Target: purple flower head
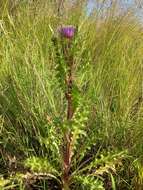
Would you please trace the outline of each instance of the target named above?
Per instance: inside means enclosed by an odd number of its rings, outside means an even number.
[[[72,26],[67,26],[59,28],[59,30],[58,30],[61,36],[66,38],[71,39],[74,37],[76,31],[76,27]]]

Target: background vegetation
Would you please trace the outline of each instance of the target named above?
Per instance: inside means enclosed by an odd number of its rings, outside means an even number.
[[[80,92],[75,96],[78,99],[82,98],[78,107],[80,115],[77,118],[76,128],[73,129],[76,138],[75,149],[71,171],[76,174],[70,188],[80,190],[85,189],[95,189],[143,190],[143,184],[143,69],[143,38],[142,23],[137,19],[135,11],[132,7],[121,10],[121,5],[116,1],[110,3],[106,1],[99,1],[90,14],[87,10],[87,1],[60,1],[47,1],[43,0],[39,1],[19,1],[0,1],[0,43],[0,189],[61,189],[59,183],[61,176],[61,169],[60,164],[62,161],[60,150],[62,139],[62,131],[65,125],[66,105],[63,92],[60,87],[58,78],[62,77],[62,70],[57,78],[56,60],[54,47],[51,39],[56,32],[57,27],[61,25],[71,25],[78,26],[78,32],[73,51],[75,64],[74,73],[74,78]],[[88,163],[93,170],[97,171],[95,176],[91,177],[86,170],[88,170]],[[96,164],[94,170],[88,162],[93,157],[100,160],[91,164]],[[84,165],[83,174],[75,173],[78,169],[82,170],[82,164]],[[83,123],[85,127],[81,129]],[[51,173],[50,177],[47,173]]]

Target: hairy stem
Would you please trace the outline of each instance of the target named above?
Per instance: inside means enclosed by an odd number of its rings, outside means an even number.
[[[64,160],[63,177],[63,182],[64,190],[68,190],[69,188],[69,179],[70,175],[69,172],[71,164],[72,151],[72,147],[71,145],[72,139],[71,130],[70,128],[65,132],[64,137],[64,144],[65,148],[64,153]],[[67,54],[66,57],[67,57],[68,65],[67,82],[66,80],[67,87],[67,91],[65,95],[66,95],[67,103],[67,121],[70,121],[72,119],[73,115],[73,105],[72,96],[73,78],[72,74],[73,70],[73,58]],[[66,53],[68,53],[67,48],[65,52]]]

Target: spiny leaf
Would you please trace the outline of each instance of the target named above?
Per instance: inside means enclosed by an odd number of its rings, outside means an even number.
[[[74,179],[78,185],[78,182],[81,186],[79,187],[84,190],[89,190],[87,189],[94,190],[105,190],[103,186],[103,182],[97,178],[96,178],[92,176],[78,175],[80,176],[75,176]]]
[[[25,162],[25,166],[30,168],[32,171],[39,172],[47,172],[52,174],[56,174],[58,173],[56,169],[49,163],[48,159],[44,158],[34,157],[30,157],[32,158],[28,158]]]

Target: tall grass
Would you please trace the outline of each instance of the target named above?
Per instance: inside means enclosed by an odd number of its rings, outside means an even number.
[[[60,169],[56,160],[59,156],[58,151],[57,133],[52,130],[53,123],[57,126],[66,115],[66,104],[64,100],[64,95],[59,86],[56,76],[56,68],[54,49],[52,42],[53,33],[60,24],[70,24],[78,26],[78,34],[74,53],[75,59],[75,79],[80,90],[86,106],[91,106],[89,119],[87,124],[90,129],[88,134],[90,138],[83,138],[88,144],[93,143],[89,154],[96,154],[103,151],[128,150],[128,156],[114,174],[114,179],[118,189],[142,189],[143,185],[143,168],[142,164],[143,144],[143,80],[143,38],[142,25],[135,16],[133,9],[123,11],[119,11],[119,7],[114,4],[109,7],[95,8],[88,18],[85,8],[85,3],[76,3],[72,6],[67,3],[59,15],[56,7],[52,2],[40,1],[29,3],[21,1],[15,7],[12,11],[7,8],[7,4],[3,4],[5,8],[1,14],[0,27],[0,107],[0,175],[6,177],[16,172],[23,172],[26,170],[23,163],[28,158],[35,156],[47,157],[49,161],[53,163],[54,167]],[[106,189],[110,189],[109,178],[105,176]],[[55,155],[50,153],[55,148]],[[42,185],[44,190],[44,182]]]

